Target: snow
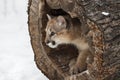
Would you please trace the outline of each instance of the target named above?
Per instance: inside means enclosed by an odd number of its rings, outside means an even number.
[[[28,33],[27,16],[27,7],[28,1],[26,0],[0,0],[0,80],[49,80],[38,70],[34,61],[34,54],[31,47],[29,33]]]
[[[110,14],[107,12],[102,12],[103,15],[108,16]]]

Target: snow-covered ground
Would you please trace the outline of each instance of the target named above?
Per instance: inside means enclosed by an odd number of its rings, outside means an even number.
[[[37,68],[34,61],[34,55],[30,44],[30,40],[28,31],[27,18],[27,5],[28,1],[26,0],[0,0],[0,80],[48,80]]]

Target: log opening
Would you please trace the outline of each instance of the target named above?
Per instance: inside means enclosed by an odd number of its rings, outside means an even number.
[[[69,66],[70,60],[75,59],[73,58],[77,58],[78,54],[78,52],[77,48],[72,45],[61,45],[57,47],[59,48],[52,49],[47,46],[44,41],[45,39],[45,33],[46,35],[45,30],[48,19],[47,18],[47,14],[48,14],[55,17],[56,16],[63,15],[61,16],[66,16],[66,15],[70,17],[70,15],[68,13],[61,9],[51,9],[50,7],[46,7],[48,8],[44,10],[45,15],[44,13],[42,19],[42,27],[39,29],[41,29],[42,37],[42,43],[44,48],[46,52],[46,53],[50,59],[54,64],[54,67],[58,68],[62,71],[63,71],[64,74],[69,75],[70,75],[69,70]],[[74,18],[72,19],[79,20],[78,18]]]

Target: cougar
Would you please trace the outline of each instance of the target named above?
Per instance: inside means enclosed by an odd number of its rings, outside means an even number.
[[[72,74],[76,74],[81,72],[85,70],[87,66],[86,59],[87,61],[88,56],[91,56],[91,53],[89,49],[89,46],[85,38],[83,37],[81,31],[82,33],[80,26],[81,28],[81,24],[79,20],[77,19],[66,18],[66,17],[60,15],[56,17],[51,17],[51,16],[47,14],[48,20],[47,25],[45,30],[46,32],[45,42],[47,46],[49,46],[51,48],[57,48],[59,45],[64,44],[71,44],[75,46],[78,50],[79,54],[77,58],[77,60],[71,60],[70,64],[69,65],[70,69],[70,73]]]

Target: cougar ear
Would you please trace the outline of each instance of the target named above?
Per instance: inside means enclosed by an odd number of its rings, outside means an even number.
[[[58,16],[57,19],[58,25],[60,26],[63,25],[61,26],[66,27],[66,21],[64,17],[62,16]]]
[[[51,20],[52,19],[50,15],[48,13],[47,16],[48,20]]]

